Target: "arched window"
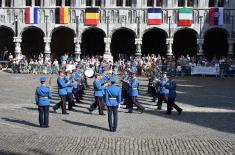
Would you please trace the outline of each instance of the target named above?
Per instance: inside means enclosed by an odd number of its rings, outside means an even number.
[[[194,0],[187,0],[187,6],[189,7],[193,7],[194,5]]]
[[[163,0],[156,0],[156,6],[160,7],[163,6]]]
[[[92,6],[92,0],[86,0],[86,6]]]
[[[215,7],[215,0],[209,0],[209,7]]]
[[[62,6],[62,0],[56,0],[56,6]]]
[[[178,7],[184,7],[185,5],[185,0],[178,0]]]
[[[11,7],[11,0],[5,0],[5,6],[7,7]]]
[[[154,3],[154,0],[147,0],[147,6],[149,7],[153,7]]]
[[[218,0],[218,7],[224,7],[225,3],[225,1],[223,0]]]
[[[101,6],[101,0],[95,0],[95,6]]]
[[[65,6],[71,6],[71,0],[65,0]]]
[[[132,0],[126,0],[126,6],[130,7],[131,5],[132,7]]]
[[[117,0],[116,2],[116,6],[123,6],[123,0]]]
[[[35,6],[41,6],[41,0],[35,0]]]

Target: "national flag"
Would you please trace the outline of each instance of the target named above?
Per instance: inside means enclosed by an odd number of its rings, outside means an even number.
[[[224,8],[220,7],[218,8],[210,8],[209,13],[209,23],[212,27],[213,25],[222,26],[224,23]]]
[[[191,26],[192,24],[192,8],[179,8],[179,15],[178,26]]]
[[[161,25],[162,23],[162,12],[161,8],[149,8],[148,11],[148,17],[147,24],[150,25]]]
[[[99,10],[98,8],[86,8],[85,13],[85,25],[90,26],[96,26],[98,25],[100,21],[99,20],[100,17]]]
[[[59,7],[61,8],[56,8],[55,14],[56,24],[68,24],[68,7]]]
[[[38,19],[39,15],[38,8],[36,7],[26,7],[25,10],[25,23],[28,24],[38,24],[39,20]]]

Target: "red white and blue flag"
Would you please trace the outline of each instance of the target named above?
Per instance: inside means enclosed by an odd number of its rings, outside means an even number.
[[[148,25],[161,25],[162,23],[162,12],[161,8],[149,8],[148,11],[148,19],[147,21]]]
[[[36,7],[26,7],[25,10],[25,23],[28,24],[38,24],[39,20],[38,19],[39,15],[38,8]]]
[[[209,23],[212,27],[213,25],[222,26],[224,23],[224,17],[223,19],[224,15],[224,8],[220,8],[222,7],[218,8],[210,8],[209,13]]]

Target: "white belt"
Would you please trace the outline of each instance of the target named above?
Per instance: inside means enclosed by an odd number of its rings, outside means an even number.
[[[113,97],[111,98],[108,99],[117,99]]]
[[[136,88],[131,88],[136,90],[138,89]]]
[[[48,99],[48,97],[40,97],[38,98],[44,99]]]

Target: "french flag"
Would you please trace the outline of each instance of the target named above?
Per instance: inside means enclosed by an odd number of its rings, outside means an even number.
[[[28,24],[38,24],[38,15],[39,17],[38,8],[36,7],[26,7],[25,10],[25,23]]]
[[[209,24],[212,26],[216,25],[218,26],[222,26],[224,23],[224,17],[223,19],[224,15],[224,8],[220,8],[222,7],[218,8],[210,8],[209,13]]]
[[[148,17],[147,24],[150,25],[161,25],[162,23],[162,12],[161,8],[149,8],[148,11]]]

